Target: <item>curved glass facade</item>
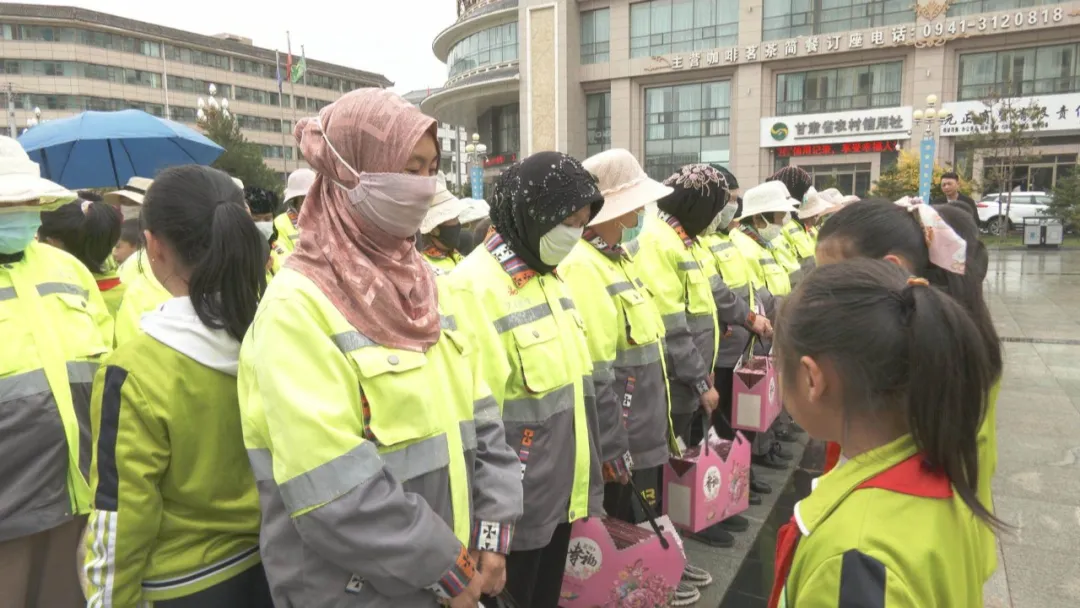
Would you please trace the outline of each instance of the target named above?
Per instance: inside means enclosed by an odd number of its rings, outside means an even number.
[[[447,61],[449,68],[448,78],[452,78],[479,67],[511,61],[518,59],[517,23],[509,23],[480,31],[469,36],[456,43],[451,49]]]

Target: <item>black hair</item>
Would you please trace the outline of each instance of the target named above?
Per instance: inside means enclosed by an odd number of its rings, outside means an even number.
[[[209,167],[194,165],[185,165],[166,169],[157,176],[145,196],[142,217],[146,229],[169,245],[179,258],[180,266],[190,270],[189,293],[195,312],[203,324],[212,329],[223,329],[235,339],[241,340],[253,319],[260,299],[266,287],[266,264],[269,254],[268,245],[246,210],[243,192],[226,173]]]
[[[858,258],[816,268],[806,277],[783,304],[777,324],[774,345],[785,384],[790,382],[802,356],[828,360],[842,381],[845,419],[850,422],[852,415],[892,414],[902,417],[926,461],[946,474],[960,497],[979,519],[996,528],[1002,525],[977,498],[978,464],[977,437],[995,376],[988,353],[973,319],[955,300],[936,288],[913,281],[899,266],[880,259]],[[843,322],[836,322],[838,310],[843,316]]]
[[[953,171],[948,171],[941,174],[940,180],[949,179],[953,179],[959,181],[959,177],[957,173]]]
[[[254,186],[248,186],[244,188],[245,199],[253,215],[259,215],[276,214],[280,203],[278,195],[273,191]]]
[[[104,272],[104,265],[120,237],[122,216],[116,209],[106,203],[78,200],[53,211],[41,213],[41,225],[38,232],[40,239],[54,239],[60,242],[64,250],[74,256],[93,273],[100,274]]]
[[[104,200],[102,195],[92,190],[78,190],[77,194],[80,199],[85,201],[100,202]]]
[[[806,193],[813,184],[813,180],[810,174],[805,170],[800,167],[793,165],[789,165],[779,169],[765,181],[779,181],[786,186],[791,197],[801,204]]]
[[[139,218],[131,218],[122,222],[119,240],[126,242],[137,248],[141,248],[143,244],[143,237],[141,223]]]
[[[879,259],[891,254],[904,258],[912,267],[912,273],[927,280],[953,297],[968,310],[978,327],[996,378],[1001,375],[1002,365],[999,340],[983,295],[982,284],[988,264],[985,246],[978,240],[978,230],[967,211],[951,208],[943,212],[942,207],[935,207],[944,220],[966,241],[968,261],[964,275],[950,272],[930,264],[928,250],[923,230],[912,214],[906,209],[886,200],[867,200],[846,206],[833,215],[821,228],[818,238],[819,247],[837,246],[845,258],[864,257]]]

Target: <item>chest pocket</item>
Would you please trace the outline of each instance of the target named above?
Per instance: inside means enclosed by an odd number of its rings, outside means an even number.
[[[713,253],[717,261],[723,279],[730,288],[740,287],[746,284],[748,280],[747,271],[744,264],[742,263],[737,250],[733,245],[725,243],[726,246],[714,246]]]
[[[525,388],[531,393],[544,393],[566,385],[572,382],[568,372],[567,358],[575,356],[575,352],[564,352],[563,340],[559,340],[559,328],[553,316],[548,316],[537,321],[514,328],[512,332]]]
[[[712,298],[711,286],[703,270],[699,268],[685,270],[686,300],[687,304],[686,313],[693,315],[712,314],[715,304]]]
[[[656,316],[647,301],[645,296],[635,289],[627,289],[617,294],[625,318],[626,330],[626,337],[631,345],[641,345],[650,344],[657,341],[660,333]]]
[[[444,387],[434,382],[430,374],[424,369],[428,362],[427,356],[422,353],[389,349],[381,347],[364,347],[349,353],[360,378],[360,386],[367,403],[368,428],[382,445],[389,446],[434,435],[442,431],[440,423],[440,413],[434,409],[442,406]],[[402,404],[408,404],[410,415],[403,415]]]
[[[87,297],[77,292],[75,287],[61,292],[42,296],[42,300],[57,313],[52,328],[54,334],[63,342],[66,356],[72,359],[94,358],[108,351],[108,346],[88,308],[89,304]]]
[[[764,276],[766,282],[766,286],[771,294],[778,296],[783,296],[789,294],[791,289],[788,270],[779,263],[771,256],[765,255],[760,258],[760,263]]]

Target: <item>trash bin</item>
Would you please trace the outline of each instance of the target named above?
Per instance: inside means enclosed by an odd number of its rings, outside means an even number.
[[[1064,227],[1060,219],[1041,217],[1023,217],[1023,233],[1024,245],[1028,247],[1058,247],[1063,243]]]

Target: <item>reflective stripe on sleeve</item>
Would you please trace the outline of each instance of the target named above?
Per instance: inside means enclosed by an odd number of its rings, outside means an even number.
[[[677,330],[688,328],[687,321],[687,314],[683,311],[665,315],[662,318],[666,332],[670,333]]]
[[[714,317],[711,315],[705,314],[707,315],[688,315],[688,326],[693,333],[698,333],[713,329],[714,327]]]
[[[490,395],[474,401],[473,412],[474,420],[478,423],[491,422],[489,421],[501,420],[497,401],[494,397]]]
[[[80,286],[73,284],[57,282],[47,282],[36,285],[39,296],[43,296],[57,294],[66,294],[77,295],[88,298],[88,291]],[[0,289],[0,301],[14,299],[16,295],[14,287],[5,287]]]
[[[311,470],[296,476],[280,484],[279,490],[284,503],[289,512],[293,514],[327,503],[340,496],[373,477],[384,467],[374,443],[364,441],[349,451]]]
[[[525,423],[540,423],[561,412],[572,409],[574,405],[574,384],[569,384],[539,397],[507,400],[504,404],[503,411],[503,419],[508,422]]]
[[[614,364],[615,368],[620,368],[649,365],[658,362],[660,358],[660,348],[658,342],[653,342],[655,343],[631,347],[625,350],[618,352]]]

